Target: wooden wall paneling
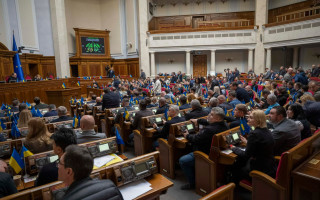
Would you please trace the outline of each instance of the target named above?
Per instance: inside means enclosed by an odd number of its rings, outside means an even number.
[[[85,62],[81,62],[80,66],[81,64],[81,74],[78,75],[80,76],[88,76],[87,65],[87,63]]]

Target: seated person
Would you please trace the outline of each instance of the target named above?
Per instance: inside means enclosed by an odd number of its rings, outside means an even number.
[[[267,109],[270,105],[268,104],[267,99],[268,95],[271,94],[269,90],[267,89],[263,89],[261,93],[261,97],[259,105],[258,103],[259,108],[263,109]]]
[[[92,95],[91,98],[91,100],[86,102],[88,103],[86,104],[95,103],[96,103],[96,100],[97,96],[96,95]]]
[[[136,113],[133,119],[132,127],[133,131],[134,129],[138,129],[141,130],[141,123],[142,125],[141,118],[144,117],[145,117],[153,115],[153,112],[150,110],[146,109],[146,101],[144,99],[139,102],[139,107],[140,111],[136,112]]]
[[[73,118],[68,116],[67,115],[67,108],[63,106],[59,106],[57,110],[59,118],[51,121],[50,123],[53,123],[65,121],[73,120]]]
[[[191,104],[191,108],[192,110],[188,113],[185,114],[185,118],[186,120],[199,118],[205,116],[209,115],[208,114],[207,112],[202,109],[204,108],[202,108],[200,103],[199,100],[195,99],[193,100],[192,100],[190,104]]]
[[[41,77],[38,73],[33,79],[33,81],[40,81],[41,79]]]
[[[236,92],[234,90],[230,90],[232,91],[229,91],[228,96],[229,104],[233,107],[234,107],[238,104],[243,104],[237,99],[236,95],[237,96]]]
[[[269,175],[269,176],[274,177],[276,168],[275,167],[274,155],[273,151],[274,145],[274,140],[271,133],[267,128],[266,121],[266,116],[262,110],[255,110],[249,115],[248,122],[248,126],[253,126],[256,130],[251,131],[247,139],[240,135],[241,142],[246,145],[245,151],[242,150],[234,146],[230,146],[233,152],[238,155],[237,161],[233,167],[234,169],[232,174],[236,183],[243,179],[251,179],[249,175],[250,171],[254,170],[258,170]]]
[[[66,149],[64,153],[59,160],[58,165],[58,180],[64,182],[68,187],[62,199],[74,200],[81,199],[108,199],[123,200],[122,196],[118,189],[113,182],[108,179],[102,180],[92,180],[90,177],[93,167],[93,158],[87,148],[75,145],[69,145]]]
[[[96,104],[93,106],[102,106],[102,99],[99,97],[97,97],[96,100]]]
[[[147,108],[151,108],[155,106],[152,104],[151,103],[151,99],[148,97],[143,98],[145,99],[147,104]]]
[[[190,104],[187,103],[187,97],[183,95],[181,95],[179,99],[181,104],[179,108],[179,110],[183,110],[186,109],[191,108]]]
[[[59,159],[61,157],[65,151],[66,147],[73,144],[77,144],[76,137],[76,135],[72,129],[63,128],[59,128],[51,137],[53,145],[53,150],[54,154],[58,155]],[[58,173],[57,160],[56,162],[50,163],[42,167],[39,173],[35,182],[35,186],[39,186],[53,182],[58,180]]]
[[[77,133],[77,143],[79,144],[92,141],[106,138],[106,137],[105,133],[96,133],[94,129],[95,123],[93,116],[89,115],[83,115],[80,121],[80,127],[82,131],[83,132]]]
[[[12,101],[11,112],[18,112],[19,110],[19,100],[15,99]]]
[[[218,103],[218,99],[214,97],[213,97],[209,100],[208,105],[209,106],[203,109],[208,115],[210,113],[212,108],[215,107],[217,107]]]
[[[37,105],[34,106],[35,110],[40,109],[44,109],[48,108],[48,105],[46,104],[41,103],[40,98],[39,97],[35,97],[34,99],[34,103]]]
[[[248,120],[244,117],[246,116],[248,112],[247,107],[245,104],[237,104],[234,110],[234,117],[230,116],[231,117],[225,117],[225,119],[228,123],[231,122],[229,125],[230,129],[234,128],[235,127],[240,126],[240,120],[241,118],[245,120],[246,121]]]
[[[123,98],[122,101],[121,105],[122,107],[123,108],[119,109],[115,118],[115,123],[120,123],[120,119],[121,115],[124,115],[122,114],[126,111],[124,110],[127,109],[127,111],[132,111],[136,109],[134,108],[131,106],[130,107],[129,99],[127,98]]]
[[[312,135],[310,127],[310,123],[306,118],[305,112],[300,104],[295,103],[288,106],[287,113],[288,118],[294,121],[298,125],[301,135],[301,140],[303,140],[311,136]]]
[[[285,117],[287,117],[285,109],[281,106],[274,106],[270,111],[270,120],[273,126],[272,135],[275,141],[274,151],[275,155],[280,155],[284,152],[287,151],[297,145],[301,140],[301,136],[300,131],[298,127],[294,121]]]
[[[225,110],[225,109],[228,110],[233,109],[233,106],[231,105],[227,102],[226,103],[226,99],[224,95],[219,95],[217,99],[218,99],[218,107],[219,107]]]
[[[209,154],[213,135],[227,130],[228,128],[224,120],[225,115],[223,109],[218,107],[214,107],[210,113],[207,118],[207,120],[203,119],[190,119],[197,127],[197,124],[206,126],[197,134],[189,134],[187,130],[183,135],[193,147],[193,151],[197,150],[207,154]],[[184,173],[187,177],[189,182],[188,184],[181,187],[181,189],[186,190],[195,188],[195,161],[193,152],[183,156],[179,160],[180,166]]]
[[[164,121],[164,125],[162,129],[159,128],[156,123],[153,124],[153,128],[154,128],[158,131],[153,135],[153,139],[157,140],[158,138],[162,138],[167,139],[169,134],[170,128],[171,125],[177,123],[185,121],[185,119],[184,117],[180,117],[178,116],[179,112],[179,107],[176,105],[172,105],[169,107],[168,116],[169,117],[171,117],[171,120],[168,121]],[[159,147],[159,145],[158,141],[155,141],[153,146],[155,148]]]
[[[93,88],[95,88],[99,89],[100,88],[98,83],[94,80],[93,81]]]
[[[152,96],[151,101],[150,107],[158,107],[159,106],[157,97],[153,97]]]
[[[165,113],[165,110],[168,110],[168,106],[165,98],[163,97],[162,96],[159,100],[159,107],[156,112],[155,114],[158,115],[156,114],[160,114]]]
[[[16,119],[18,119],[20,117],[20,113],[24,110],[28,110],[28,108],[26,104],[25,103],[21,103],[20,105],[19,103],[19,109],[18,107],[19,111],[19,112],[14,114],[12,120],[15,118]]]
[[[53,104],[49,104],[48,107],[49,111],[48,112],[44,114],[44,117],[58,116],[58,111],[57,113],[56,106]]]
[[[7,174],[8,169],[8,165],[7,164],[4,160],[0,159],[0,198],[13,194],[18,192],[16,188],[16,186],[11,175],[8,172]]]
[[[269,107],[266,109],[265,114],[267,115],[269,114],[271,109],[274,107],[279,106],[279,104],[277,102],[277,98],[274,94],[270,94],[269,96],[268,94],[267,101],[268,105],[269,103]]]
[[[17,76],[17,74],[16,73],[12,73],[8,80],[8,83],[13,82],[11,81],[17,82],[18,81]]]
[[[28,122],[31,120],[32,116],[31,112],[29,110],[25,109],[26,110],[21,111],[19,117],[17,125],[18,128],[28,127]]]
[[[44,122],[41,118],[33,118],[29,121],[28,125],[28,129],[29,131],[26,137],[26,139],[24,143],[25,147],[34,154],[35,154],[47,151],[52,150],[52,142],[50,139],[51,134],[48,131],[46,126]]]

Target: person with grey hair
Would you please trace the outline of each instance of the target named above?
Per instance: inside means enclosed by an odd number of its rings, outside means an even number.
[[[51,121],[50,123],[53,123],[65,121],[72,120],[73,118],[69,116],[67,116],[67,108],[63,106],[59,106],[57,110],[59,118],[56,119]]]
[[[58,114],[56,110],[56,106],[53,104],[49,104],[48,109],[50,110],[48,112],[44,114],[44,118],[45,117],[57,116]]]
[[[271,109],[276,106],[280,106],[277,102],[277,97],[273,94],[269,94],[267,97],[267,102],[269,105],[270,106],[266,109],[265,114],[267,115],[269,114]]]
[[[164,122],[164,125],[162,129],[159,128],[155,122],[153,125],[153,129],[154,127],[157,131],[158,132],[154,133],[153,138],[155,140],[153,144],[153,147],[156,148],[160,145],[159,144],[157,140],[158,138],[162,138],[167,139],[169,134],[170,128],[171,125],[177,123],[185,121],[185,118],[183,117],[179,117],[179,107],[176,105],[171,105],[169,108],[168,114],[168,118],[170,118],[170,120]]]
[[[209,114],[210,113],[212,108],[215,107],[219,106],[218,105],[218,99],[214,97],[212,97],[208,103],[208,107],[207,107],[203,110],[205,111]]]
[[[209,115],[208,114],[207,112],[202,109],[204,108],[202,108],[200,103],[199,100],[195,99],[193,99],[190,104],[191,105],[191,109],[192,109],[190,112],[185,115],[185,119],[187,120],[199,118],[205,116]]]
[[[207,118],[208,119],[191,119],[195,126],[200,125],[206,125],[198,134],[189,134],[187,130],[183,133],[184,137],[188,140],[188,142],[192,144],[194,151],[201,151],[209,155],[211,146],[212,138],[215,134],[228,130],[228,126],[224,121],[225,114],[223,109],[219,107],[214,107],[211,111]],[[181,187],[182,190],[187,190],[194,189],[195,185],[195,161],[193,152],[183,156],[179,159],[179,163],[185,175],[187,176],[189,183]]]

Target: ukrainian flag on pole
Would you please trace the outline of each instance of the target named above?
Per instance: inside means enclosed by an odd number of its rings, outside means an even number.
[[[20,58],[19,57],[19,53],[17,52],[14,56],[13,60],[14,70],[14,71],[17,75],[18,82],[23,82],[25,81],[24,78],[23,70],[21,66]],[[15,39],[14,34],[13,35],[13,51],[18,51],[18,50]]]
[[[26,157],[31,156],[34,154],[30,151],[29,151],[23,144],[22,149],[20,154],[21,158],[25,158]]]
[[[9,164],[14,170],[17,174],[24,168],[24,163],[22,159],[14,147],[13,152],[9,161]]]
[[[64,82],[62,85],[62,89],[63,87],[65,90],[66,86]]]

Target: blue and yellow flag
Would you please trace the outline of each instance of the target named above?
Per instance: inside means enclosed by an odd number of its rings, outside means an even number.
[[[23,158],[25,158],[29,156],[32,156],[34,154],[30,151],[29,151],[23,144],[22,149],[20,153],[20,157]]]
[[[14,147],[13,152],[9,161],[9,164],[14,170],[17,174],[24,168],[24,163],[22,159]]]
[[[76,114],[73,119],[73,126],[74,128],[78,128],[78,117],[77,119]]]
[[[170,102],[172,104],[174,104],[175,101],[173,97],[171,95]]]
[[[288,95],[290,95],[290,91],[287,87],[287,91]]]
[[[41,112],[40,113],[39,109],[37,109],[37,113],[38,117],[42,118],[43,116]]]
[[[226,108],[224,108],[224,110],[225,116],[229,117],[229,114]]]
[[[180,108],[181,104],[181,103],[179,99],[177,100],[177,104]]]
[[[16,52],[14,56],[13,61],[14,71],[17,75],[18,82],[24,82],[24,76],[23,69],[22,69],[20,60],[18,50],[15,39],[14,34],[13,35],[13,51],[17,51]]]
[[[250,133],[251,128],[250,127],[247,123],[246,119],[240,118],[240,128],[242,135],[246,135],[244,134],[248,133],[246,134]]]
[[[115,128],[116,134],[116,141],[118,145],[124,145],[125,144],[117,128]]]
[[[0,124],[1,122],[0,128],[0,132],[6,129],[6,123],[5,125],[2,119],[0,119]]]
[[[130,74],[131,79],[132,77],[132,75]]]
[[[12,123],[11,134],[14,138],[18,138],[22,135],[21,134],[16,124],[14,123]]]
[[[4,104],[2,104],[1,109],[1,110],[5,110],[6,109],[6,105]]]
[[[255,104],[252,98],[250,98],[250,105],[252,108],[256,105]]]
[[[79,113],[78,118],[78,128],[80,128],[80,124],[81,116]]]
[[[27,102],[26,103],[26,104],[29,110],[30,108],[31,110],[31,104]]]
[[[123,115],[123,118],[126,120],[128,120],[130,115],[127,109],[126,107]]]
[[[38,117],[38,113],[36,111],[34,107],[32,107],[31,112],[32,116],[34,117]]]
[[[62,85],[62,89],[63,87],[65,90],[66,86],[64,82]]]
[[[77,86],[80,86],[80,81],[78,81],[77,84]]]
[[[102,79],[102,76],[100,76],[100,79]]]
[[[166,120],[169,121],[172,119],[170,118],[172,117],[168,116],[168,109],[166,107],[164,115]]]

